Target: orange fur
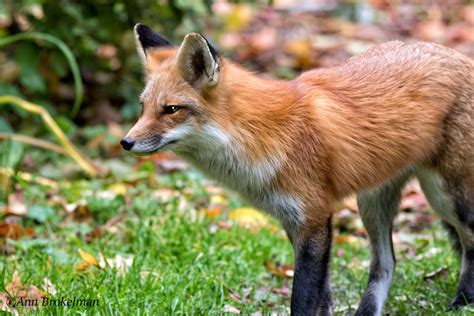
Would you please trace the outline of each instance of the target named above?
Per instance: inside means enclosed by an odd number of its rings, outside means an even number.
[[[310,71],[291,81],[283,81],[263,79],[225,59],[222,62],[218,85],[198,91],[182,80],[175,66],[176,49],[153,49],[146,64],[147,78],[159,73],[160,79],[150,93],[144,96],[144,116],[129,134],[132,138],[140,137],[145,133],[161,133],[165,129],[186,119],[186,114],[164,121],[159,116],[150,114],[159,92],[165,94],[160,103],[169,104],[180,103],[175,99],[184,97],[192,101],[193,110],[206,114],[196,121],[215,122],[243,144],[248,161],[259,161],[273,155],[285,156],[284,161],[271,186],[299,197],[305,202],[305,214],[312,226],[324,221],[330,215],[332,202],[352,192],[364,190],[378,185],[412,165],[418,164],[436,167],[445,152],[451,152],[446,141],[447,125],[473,128],[472,100],[474,93],[473,64],[469,59],[454,51],[434,44],[390,42],[372,49],[337,67]],[[449,116],[454,112],[463,112],[468,119],[465,123]],[[474,152],[472,131],[465,151]],[[465,159],[472,159],[472,154],[466,154]]]

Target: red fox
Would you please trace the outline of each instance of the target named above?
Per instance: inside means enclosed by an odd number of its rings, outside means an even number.
[[[189,33],[178,48],[145,25],[139,24],[135,26],[138,49],[146,68],[146,86],[140,98],[143,105],[142,116],[121,141],[123,148],[138,155],[146,155],[164,150],[170,150],[200,169],[203,173],[236,191],[248,202],[277,218],[285,229],[295,251],[295,270],[291,303],[292,315],[330,315],[332,311],[328,263],[330,257],[332,204],[350,194],[357,191],[361,217],[368,233],[372,255],[368,285],[356,315],[381,315],[390,287],[395,267],[391,233],[392,224],[400,199],[400,191],[410,177],[417,177],[433,209],[440,215],[460,253],[462,263],[458,288],[450,305],[454,309],[474,302],[474,63],[461,53],[435,44],[391,42],[375,47],[339,66],[308,71],[291,81],[264,79],[222,57],[201,34]]]

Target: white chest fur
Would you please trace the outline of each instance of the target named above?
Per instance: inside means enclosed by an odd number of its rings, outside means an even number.
[[[178,153],[208,176],[218,181],[238,193],[251,204],[277,218],[285,225],[301,225],[304,221],[303,205],[301,201],[296,197],[275,188],[273,181],[285,158],[276,155],[259,161],[251,161],[243,147],[222,129],[213,125],[205,125],[201,135],[197,134],[186,141],[186,150],[179,150]]]

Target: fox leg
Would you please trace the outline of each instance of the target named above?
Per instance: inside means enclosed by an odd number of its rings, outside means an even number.
[[[295,253],[295,272],[293,282],[293,288],[291,302],[291,313],[293,316],[300,315],[332,315],[332,308],[329,278],[329,264],[332,235],[331,218],[327,218],[327,222],[311,229],[307,228],[297,236],[292,236],[292,241]]]
[[[458,183],[449,185],[452,196],[454,200],[455,210],[459,220],[459,224],[456,227],[462,246],[462,250],[461,269],[458,286],[456,293],[450,304],[451,308],[456,309],[466,305],[474,303],[474,176],[471,181],[464,181],[462,184]]]
[[[395,260],[392,242],[392,222],[396,214],[401,197],[401,189],[410,175],[406,173],[390,181],[375,189],[362,193],[358,195],[358,203],[363,223],[367,230],[371,248],[371,261],[368,285],[358,309],[355,315],[381,315],[385,301],[389,292],[395,267]]]

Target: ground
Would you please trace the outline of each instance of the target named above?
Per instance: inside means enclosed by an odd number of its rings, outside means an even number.
[[[167,174],[156,175],[146,163],[135,168],[134,173],[118,180],[77,180],[65,182],[56,189],[19,182],[23,194],[21,198],[35,204],[19,222],[25,235],[18,239],[7,239],[3,247],[5,255],[1,257],[2,288],[14,288],[12,277],[16,271],[25,289],[29,285],[36,286],[41,293],[50,292],[44,284],[47,277],[56,295],[47,294],[50,299],[98,299],[99,307],[37,307],[38,314],[73,314],[77,313],[94,314],[154,315],[158,314],[216,314],[224,312],[261,313],[289,313],[291,278],[293,256],[290,244],[277,222],[270,219],[255,218],[252,209],[247,217],[258,224],[244,225],[245,219],[232,212],[246,206],[238,197],[211,183],[193,169]],[[404,226],[419,225],[406,218],[417,214],[403,213],[396,223],[395,245],[398,262],[392,290],[384,312],[391,315],[437,314],[446,315],[446,307],[456,288],[459,265],[439,221],[435,219],[428,225],[407,230]],[[369,261],[368,243],[364,231],[360,229],[352,234],[342,232],[336,219],[335,244],[332,253],[331,274],[335,311],[335,315],[346,315],[356,307],[365,288]],[[18,311],[34,311],[31,307],[15,306]],[[466,315],[474,312],[472,308],[457,314]],[[359,221],[356,213],[350,221]],[[100,256],[108,259],[107,263],[101,262]],[[27,233],[27,226],[35,230]]]

